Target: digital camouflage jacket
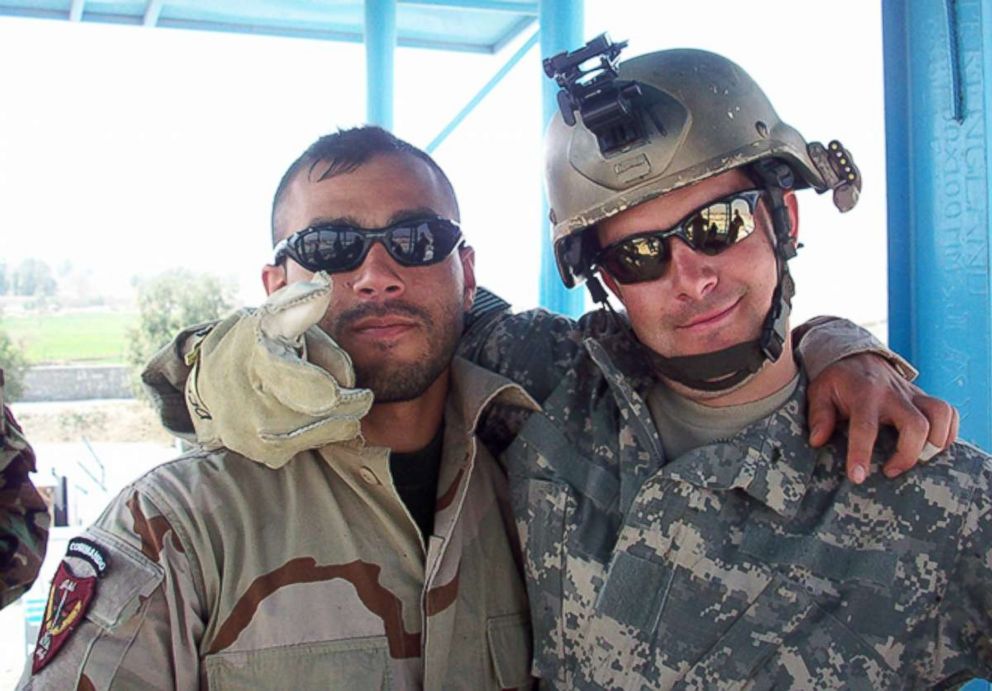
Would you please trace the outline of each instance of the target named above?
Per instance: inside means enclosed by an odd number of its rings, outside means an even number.
[[[391,482],[388,449],[366,446],[359,440],[299,453],[280,469],[272,469],[228,451],[193,453],[154,469],[120,494],[82,539],[72,541],[62,567],[70,570],[55,578],[52,602],[68,602],[42,626],[52,634],[37,650],[21,684],[35,689],[456,689],[530,688],[530,631],[520,555],[509,510],[506,478],[490,454],[473,432],[481,411],[495,398],[533,408],[520,387],[462,360],[455,360],[445,414],[445,435],[433,534],[426,544]],[[86,616],[74,631],[67,624],[79,601]]]
[[[32,449],[10,411],[3,403],[2,370],[0,370],[0,487],[0,608],[15,600],[29,588],[37,576],[44,558],[50,522],[50,516],[47,505],[30,480],[29,473],[35,471],[35,457]]]
[[[527,417],[504,407],[489,417],[489,426],[520,426],[519,434],[503,455],[510,474],[514,511],[522,539],[535,642],[535,673],[546,687],[566,689],[745,688],[914,688],[953,683],[992,673],[992,462],[983,452],[962,443],[898,480],[885,479],[876,468],[894,447],[894,438],[885,437],[874,453],[875,472],[859,487],[844,478],[845,438],[838,433],[822,450],[807,446],[804,383],[781,409],[723,442],[696,449],[677,459],[667,459],[644,399],[653,381],[643,349],[622,330],[596,340],[570,330],[563,320],[539,313],[526,319],[503,319],[473,343],[472,358],[524,384],[544,409]]]

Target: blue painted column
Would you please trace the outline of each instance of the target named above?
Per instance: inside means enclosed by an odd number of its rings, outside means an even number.
[[[990,211],[992,196],[992,0],[884,0],[883,7],[888,198],[889,289],[889,345],[907,357],[921,370],[920,385],[929,392],[952,402],[961,412],[961,437],[992,450],[992,290],[990,286]]]
[[[396,0],[365,0],[365,25],[367,108],[367,122],[391,130],[393,126],[394,71],[394,59],[397,35],[396,18]]]
[[[541,56],[542,60],[563,51],[577,49],[583,44],[584,24],[584,0],[539,0],[539,17]],[[549,211],[545,196],[542,200],[542,212],[539,221],[544,234],[541,244],[541,267],[539,296],[540,304],[550,310],[573,317],[581,315],[584,308],[585,288],[566,289],[558,273],[550,240],[551,229],[548,217]],[[552,80],[545,77],[541,71],[543,103],[542,133],[557,110],[556,94],[559,88]]]

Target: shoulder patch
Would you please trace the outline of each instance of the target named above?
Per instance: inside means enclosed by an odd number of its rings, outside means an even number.
[[[80,623],[95,593],[98,576],[77,577],[67,563],[63,559],[52,582],[48,599],[35,650],[32,656],[32,674],[36,674],[51,661]]]
[[[71,540],[68,544],[66,556],[70,556],[79,558],[87,562],[94,568],[96,576],[99,578],[105,574],[109,565],[109,560],[104,549],[95,542],[86,538],[79,537]]]

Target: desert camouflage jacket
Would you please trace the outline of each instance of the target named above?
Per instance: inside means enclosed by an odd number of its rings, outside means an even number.
[[[845,437],[837,435],[826,448],[815,450],[806,445],[805,383],[784,407],[729,439],[667,460],[643,397],[653,383],[642,348],[621,331],[595,340],[569,331],[554,317],[538,315],[527,324],[504,320],[476,343],[473,358],[526,385],[544,410],[525,417],[503,408],[490,415],[490,426],[523,426],[503,456],[510,472],[513,505],[523,543],[535,641],[535,674],[550,688],[920,688],[992,673],[992,462],[986,454],[962,443],[899,480],[886,480],[876,467],[895,447],[890,437],[875,451],[876,471],[858,487],[844,480]]]
[[[454,361],[446,418],[434,532],[426,544],[391,483],[387,449],[366,447],[359,440],[302,453],[277,471],[228,452],[194,453],[155,469],[122,492],[80,542],[74,541],[65,560],[76,582],[70,603],[94,571],[86,556],[107,564],[80,626],[62,642],[58,620],[48,627],[54,634],[34,655],[45,663],[34,676],[25,675],[26,688],[169,689],[499,689],[530,687],[530,633],[520,554],[509,510],[506,480],[492,456],[472,433],[481,412],[495,397],[535,408],[520,388],[463,360]]]
[[[3,403],[2,374],[0,369],[0,457],[0,608],[15,600],[29,588],[36,578],[44,558],[50,520],[50,515],[46,504],[30,480],[29,473],[35,471],[35,456],[8,408]]]

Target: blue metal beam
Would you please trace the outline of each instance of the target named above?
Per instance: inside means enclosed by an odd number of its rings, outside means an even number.
[[[393,128],[394,68],[394,60],[397,37],[396,15],[397,11],[396,0],[365,0],[366,85],[367,91],[367,121],[389,130]]]
[[[883,2],[883,32],[885,57],[889,251],[889,345],[912,360],[921,369],[921,387],[959,407],[962,437],[987,449],[992,448],[992,291],[989,277],[992,192],[992,0],[948,0],[928,2],[894,0]]]
[[[455,116],[426,147],[427,153],[433,153],[460,124],[499,83],[509,72],[530,50],[539,41],[539,32],[535,32],[508,60],[465,106]]]
[[[349,24],[326,24],[318,27],[306,26],[288,26],[254,22],[247,18],[242,21],[234,19],[227,21],[173,16],[164,18],[160,16],[155,26],[160,28],[215,32],[358,43],[364,43],[364,35],[361,29]],[[73,0],[68,17],[64,8],[24,6],[6,3],[0,0],[0,17],[15,17],[39,19],[69,20],[122,25],[139,26],[144,23],[144,12],[137,14],[112,11],[105,3],[95,7],[90,3],[83,17],[84,0]],[[410,36],[397,36],[396,46],[403,47],[489,54],[496,53],[534,21],[532,17],[524,16],[493,43],[486,44],[443,37],[421,38]],[[78,8],[76,16],[72,14],[74,8]]]
[[[537,17],[538,11],[538,2],[523,2],[519,3],[510,1],[490,0],[398,0],[403,5],[416,5],[434,7],[443,7],[455,9],[467,9],[516,14],[528,14]]]
[[[148,0],[143,19],[143,26],[148,27],[154,27],[157,23],[162,10],[163,2],[165,0]]]
[[[531,25],[536,23],[538,17],[526,15],[522,17],[501,36],[491,47],[491,52],[494,54],[500,51]]]
[[[583,43],[584,23],[584,0],[539,0],[539,11],[542,60],[563,51],[576,49]],[[551,234],[548,216],[549,211],[546,201],[542,201],[541,227],[544,231],[541,250],[539,298],[541,305],[552,311],[574,317],[580,316],[584,309],[584,289],[569,290],[564,287],[559,276],[550,240]],[[543,113],[541,126],[545,129],[558,108],[556,97],[557,87],[553,81],[544,77],[542,72]]]

